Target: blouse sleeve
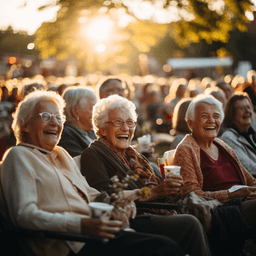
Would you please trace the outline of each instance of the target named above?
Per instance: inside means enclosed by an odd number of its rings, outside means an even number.
[[[57,213],[41,210],[37,206],[39,198],[37,187],[37,180],[35,172],[30,160],[34,161],[35,166],[36,162],[31,153],[25,152],[14,147],[7,155],[3,162],[1,176],[4,195],[6,200],[10,217],[14,225],[19,227],[26,228],[47,230],[80,233],[80,228],[81,218],[86,216],[77,214],[70,212]]]

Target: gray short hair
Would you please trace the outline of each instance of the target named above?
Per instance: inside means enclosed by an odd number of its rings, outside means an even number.
[[[133,102],[125,98],[115,94],[116,95],[111,95],[98,101],[94,106],[93,108],[92,121],[95,133],[99,136],[101,136],[100,132],[99,131],[100,129],[105,127],[105,123],[108,119],[108,115],[111,110],[117,109],[121,109],[126,110],[130,112],[134,121],[137,121],[137,118],[136,107]]]
[[[222,103],[216,99],[211,95],[207,95],[201,94],[197,96],[196,96],[192,101],[189,106],[186,113],[185,118],[186,121],[190,120],[194,121],[195,115],[194,117],[196,105],[199,103],[203,102],[209,104],[214,105],[218,108],[220,112],[220,116],[221,122],[223,121],[224,117],[224,113],[222,105]]]
[[[38,102],[46,101],[55,102],[59,109],[61,114],[63,114],[64,109],[65,105],[65,102],[62,97],[55,92],[51,91],[47,91],[37,90],[28,94],[18,105],[16,110],[13,115],[14,121],[13,119],[12,127],[15,136],[17,140],[17,143],[24,142],[24,133],[23,129],[29,120],[33,115],[34,110]]]
[[[80,107],[80,101],[84,98],[91,98],[96,100],[96,96],[92,90],[88,89],[83,86],[79,86],[75,87],[68,87],[63,93],[63,97],[66,103],[65,112],[66,117],[66,121],[69,123],[73,123],[75,117],[73,116],[72,112],[72,108],[75,107]]]

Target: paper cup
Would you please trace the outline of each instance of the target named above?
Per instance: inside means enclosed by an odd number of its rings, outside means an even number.
[[[164,166],[165,173],[165,177],[168,178],[168,176],[173,175],[180,175],[180,168],[182,167],[178,166],[175,166],[172,165],[168,166]]]
[[[110,217],[111,213],[114,208],[114,206],[106,203],[96,202],[91,202],[90,204],[89,202],[90,212],[90,216],[91,218],[108,219]]]

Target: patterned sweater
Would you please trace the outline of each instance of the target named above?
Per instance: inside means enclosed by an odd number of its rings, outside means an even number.
[[[175,154],[172,164],[175,165],[181,166],[181,175],[184,181],[188,181],[182,189],[182,197],[184,197],[191,192],[195,192],[197,195],[209,197],[216,199],[222,202],[228,199],[228,190],[210,191],[202,191],[203,183],[203,175],[200,166],[200,147],[190,133],[184,138],[177,148]],[[221,146],[232,156],[237,163],[241,171],[242,175],[244,179],[244,185],[252,186],[256,186],[256,180],[251,175],[243,166],[240,162],[234,150],[221,140],[216,138],[214,141]]]

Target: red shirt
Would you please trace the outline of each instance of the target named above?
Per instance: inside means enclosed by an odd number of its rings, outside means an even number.
[[[231,156],[219,145],[215,144],[218,147],[219,153],[218,159],[215,161],[206,153],[200,148],[201,165],[201,169],[203,174],[203,186],[202,191],[211,191],[226,190],[235,185],[243,185],[244,183],[241,172],[238,166]]]

